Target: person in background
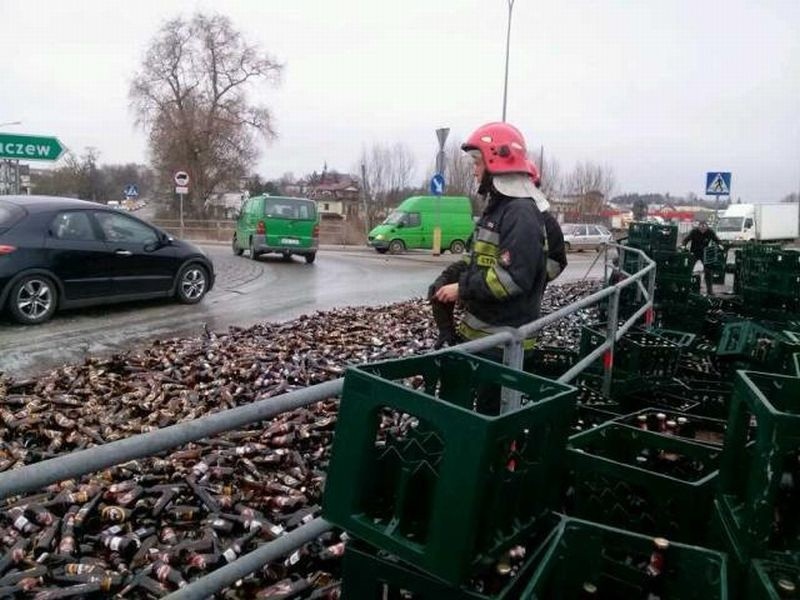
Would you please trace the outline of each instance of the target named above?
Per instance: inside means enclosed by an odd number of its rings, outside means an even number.
[[[708,222],[702,219],[697,227],[693,228],[683,240],[683,247],[689,246],[689,250],[693,255],[697,261],[703,262],[704,278],[708,295],[713,295],[713,273],[709,265],[705,264],[704,259],[704,251],[712,242],[718,245],[722,245],[716,233],[708,226]]]

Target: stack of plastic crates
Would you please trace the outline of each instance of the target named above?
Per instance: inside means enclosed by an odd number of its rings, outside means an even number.
[[[740,371],[737,376],[720,467],[719,485],[715,505],[715,533],[720,549],[728,553],[741,578],[745,576],[751,559],[762,559],[780,564],[797,565],[800,561],[800,444],[800,378],[770,373]]]
[[[323,504],[323,516],[359,540],[361,551],[355,562],[384,565],[386,572],[401,573],[393,567],[401,564],[402,578],[414,576],[421,587],[428,578],[437,579],[454,594],[458,589],[479,593],[480,585],[470,585],[488,565],[493,566],[522,544],[528,557],[553,528],[552,510],[559,506],[561,476],[568,432],[575,406],[576,388],[459,352],[394,360],[347,369]],[[519,394],[522,406],[503,414],[488,398],[498,398],[502,387]],[[388,583],[390,589],[404,589],[400,581]],[[345,581],[345,589],[356,583]]]
[[[770,310],[796,312],[800,310],[800,252],[793,250],[784,250],[779,247],[752,243],[747,245],[737,252],[735,291],[741,295],[746,304],[755,304],[762,310]]]
[[[655,298],[658,305],[669,304],[682,304],[689,293],[693,291],[693,277],[692,272],[695,261],[694,257],[691,253],[684,251],[659,251],[654,253],[653,257],[656,263],[656,283]]]

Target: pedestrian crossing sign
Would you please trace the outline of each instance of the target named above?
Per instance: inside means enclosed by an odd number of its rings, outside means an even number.
[[[708,195],[716,195],[714,196],[730,195],[731,177],[731,172],[707,172],[706,193]]]

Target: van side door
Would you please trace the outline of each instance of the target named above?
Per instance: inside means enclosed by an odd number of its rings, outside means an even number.
[[[402,234],[407,248],[424,248],[422,226],[422,220],[420,212],[411,212],[405,214]],[[430,238],[427,243],[430,244]]]

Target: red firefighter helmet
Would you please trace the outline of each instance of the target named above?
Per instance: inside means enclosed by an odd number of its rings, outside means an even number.
[[[541,178],[538,168],[534,162],[530,160],[528,160],[529,173],[535,185],[539,185]]]
[[[525,173],[538,181],[538,172],[533,165],[527,158],[525,139],[517,128],[507,123],[499,122],[493,122],[480,127],[473,132],[462,146],[462,150],[467,151],[476,150],[481,153],[487,172],[493,175],[515,173]]]

